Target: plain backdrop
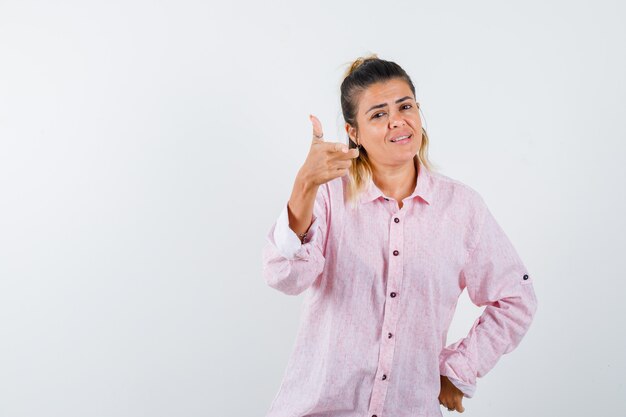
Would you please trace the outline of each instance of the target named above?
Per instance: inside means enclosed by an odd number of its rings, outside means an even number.
[[[431,143],[429,156],[441,173],[470,185],[481,194],[533,275],[539,307],[531,328],[516,350],[502,357],[491,372],[479,380],[475,397],[464,400],[465,416],[626,416],[625,256],[626,102],[626,6],[620,1],[427,2],[331,1],[312,2],[114,1],[0,1],[0,417],[169,416],[264,416],[277,392],[295,339],[303,297],[287,296],[267,286],[261,275],[261,250],[269,230],[290,195],[294,177],[307,156],[311,138],[310,112],[322,120],[326,140],[346,142],[339,102],[339,86],[348,62],[371,52],[401,65],[412,76]],[[449,335],[449,343],[464,337],[480,311],[463,292]]]

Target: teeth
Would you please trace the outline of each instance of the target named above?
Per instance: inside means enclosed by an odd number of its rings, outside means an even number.
[[[399,137],[394,140],[390,140],[393,142],[395,142],[409,137],[411,135],[406,135]]]

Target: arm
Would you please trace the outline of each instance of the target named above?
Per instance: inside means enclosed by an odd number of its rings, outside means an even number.
[[[440,355],[440,374],[447,376],[470,399],[474,394],[477,377],[482,377],[492,369],[502,355],[510,352],[518,345],[530,326],[537,307],[537,301],[533,287],[533,281],[510,241],[479,196],[480,218],[476,242],[461,272],[462,285],[467,286],[468,294],[472,302],[479,307],[486,306],[483,312],[475,322],[466,337],[444,348]]]
[[[306,237],[303,244],[289,225],[289,203],[284,206],[278,219],[269,231],[263,251],[263,275],[266,282],[269,286],[289,295],[297,295],[305,291],[323,271],[325,261],[324,256],[324,250],[327,233],[328,193],[328,188],[326,184],[320,186],[315,197],[310,221],[305,223],[311,223]]]

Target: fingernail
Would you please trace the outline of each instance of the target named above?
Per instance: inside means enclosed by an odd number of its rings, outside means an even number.
[[[349,149],[348,148],[344,146],[343,148],[342,146],[342,152],[345,153],[349,152]]]

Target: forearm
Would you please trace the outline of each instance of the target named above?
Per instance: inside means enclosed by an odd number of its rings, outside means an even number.
[[[486,307],[480,317],[476,319],[467,336],[442,349],[440,356],[440,374],[455,378],[470,387],[476,386],[476,377],[482,377],[488,373],[503,355],[509,353],[517,347],[530,327],[537,305],[535,294],[532,285],[512,286],[505,290],[509,294],[496,301],[491,301]],[[473,300],[479,300],[476,296],[472,296]]]
[[[319,186],[313,185],[300,177],[297,177],[293,187],[291,195],[288,204],[288,208],[289,226],[295,233],[299,235],[307,232],[312,223],[313,210],[316,197]]]
[[[296,237],[296,233],[290,229],[288,222],[288,205],[284,205],[277,220],[267,236],[267,241],[263,251],[263,273],[266,281],[270,286],[290,295],[296,295],[306,290],[322,272],[325,262],[323,249],[327,230],[327,194],[325,189],[320,189],[314,200],[313,209],[311,216],[313,222],[309,227],[306,244]]]

